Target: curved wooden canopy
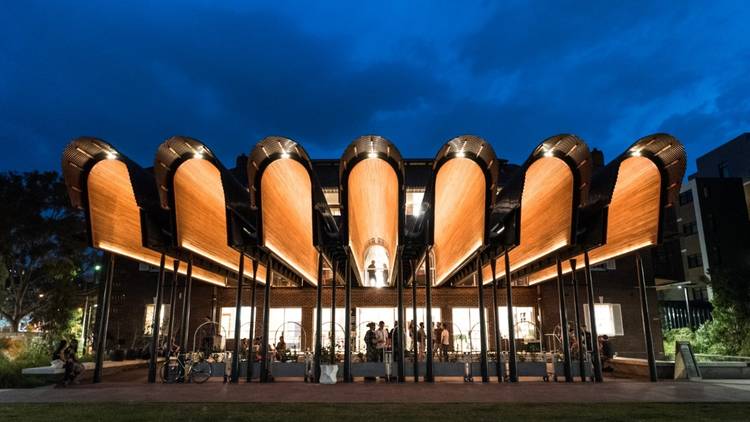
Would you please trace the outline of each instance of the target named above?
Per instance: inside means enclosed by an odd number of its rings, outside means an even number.
[[[318,253],[313,244],[312,182],[306,168],[299,162],[291,158],[281,158],[270,163],[265,169],[262,176],[260,193],[261,199],[263,245],[299,272],[312,284],[317,285]]]
[[[178,246],[204,257],[232,271],[238,271],[240,253],[228,245],[227,210],[220,172],[212,163],[201,158],[191,158],[181,163],[174,173],[173,182],[175,226]],[[257,278],[258,282],[266,282],[266,267],[259,264]],[[245,257],[245,269],[252,269],[252,259]],[[246,270],[244,275],[250,279],[252,275]]]
[[[389,262],[389,273],[393,273],[399,236],[399,182],[396,172],[390,164],[381,158],[367,158],[356,163],[349,173],[348,182],[348,217],[349,243],[359,275],[364,274],[366,265],[364,261],[367,248],[374,244],[380,244],[387,250]]]
[[[161,253],[142,246],[142,235],[140,209],[137,204],[126,164],[116,159],[108,159],[97,162],[89,172],[87,181],[91,239],[93,247],[122,255],[155,266],[159,266]],[[198,279],[222,286],[226,285],[226,278],[194,265],[192,273]],[[186,263],[180,262],[179,272],[185,274],[187,267]],[[169,256],[170,261],[176,258]]]
[[[435,284],[439,286],[455,270],[482,246],[484,241],[486,204],[486,179],[482,170],[476,162],[468,158],[457,157],[449,160],[440,167],[435,180],[434,219],[435,228],[433,249],[435,260]]]

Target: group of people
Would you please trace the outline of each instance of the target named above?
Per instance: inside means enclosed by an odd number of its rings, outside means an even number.
[[[575,329],[572,325],[569,329],[569,339],[571,356],[577,357],[581,350],[592,352],[592,336],[591,332],[587,330],[585,326],[579,327],[581,341],[579,341],[579,336],[576,332]],[[598,336],[597,340],[600,358],[604,371],[611,372],[612,369],[609,363],[614,354],[612,346],[609,341],[609,337],[607,334]]]
[[[84,365],[77,359],[78,342],[75,338],[69,342],[63,339],[59,343],[52,355],[51,364],[54,367],[64,369],[64,377],[59,385],[64,387],[69,385],[78,383],[78,379],[84,370]]]
[[[368,329],[364,336],[364,342],[366,346],[366,360],[370,362],[380,362],[384,360],[385,350],[393,350],[394,360],[398,361],[400,355],[398,333],[398,321],[395,321],[394,328],[388,330],[385,326],[384,321],[380,321],[377,325],[373,322],[367,323]],[[416,325],[410,320],[407,331],[411,341],[411,350],[419,361],[424,359],[427,346],[427,335],[424,322],[420,322]],[[434,323],[432,339],[432,349],[434,353],[439,353],[440,361],[447,361],[450,344],[450,334],[447,324],[438,322]]]
[[[258,362],[262,360],[262,354],[261,345],[262,339],[259,335],[253,341],[251,350],[248,338],[241,339],[241,357],[247,360],[249,356],[254,356],[254,361]],[[278,361],[286,361],[288,358],[288,349],[283,335],[280,336],[275,348],[272,348],[271,344],[268,345],[268,351],[273,353],[274,359]]]

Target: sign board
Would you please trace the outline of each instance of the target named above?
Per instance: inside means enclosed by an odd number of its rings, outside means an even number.
[[[674,379],[700,380],[702,377],[689,342],[683,341],[677,341],[675,347],[675,356]]]

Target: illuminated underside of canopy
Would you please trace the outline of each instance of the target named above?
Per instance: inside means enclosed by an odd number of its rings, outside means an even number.
[[[140,212],[131,183],[126,163],[115,159],[106,159],[95,164],[88,175],[88,197],[92,242],[94,247],[124,256],[155,266],[159,266],[161,253],[142,246]],[[195,278],[221,286],[225,285],[225,277],[194,265],[192,272]],[[188,265],[181,261],[178,272],[185,274]],[[168,256],[168,263],[176,258]],[[171,269],[171,263],[166,268]]]
[[[368,247],[374,244],[382,245],[387,250],[389,262],[388,270],[391,275],[394,267],[398,239],[399,187],[397,174],[391,165],[383,159],[377,158],[368,158],[359,162],[352,168],[348,177],[348,216],[349,244],[360,276],[364,275],[365,267],[364,258]]]
[[[643,157],[631,157],[624,160],[619,167],[617,180],[609,207],[607,225],[607,243],[589,252],[590,265],[599,263],[657,243],[659,222],[661,176],[657,167],[650,159]],[[529,278],[529,284],[538,283],[556,276],[557,272],[555,265],[532,274]],[[562,266],[564,274],[572,270],[567,260]],[[583,254],[575,258],[581,266],[583,262]]]
[[[572,227],[574,181],[571,169],[563,160],[553,157],[543,157],[533,162],[526,172],[521,204],[520,244],[509,252],[512,272],[570,244]],[[505,269],[504,260],[502,256],[496,260],[497,276],[503,276]],[[491,282],[491,272],[486,267],[483,271],[484,282]]]
[[[210,161],[197,158],[188,159],[178,167],[174,175],[174,202],[177,231],[177,242],[180,247],[202,256],[232,271],[238,271],[239,252],[228,246],[226,214],[226,209],[220,172]],[[259,264],[257,278],[258,282],[266,282],[266,267]],[[245,277],[251,278],[252,260],[245,256]]]
[[[318,253],[313,245],[312,210],[312,185],[309,174],[302,164],[290,158],[283,158],[274,161],[266,167],[261,180],[261,202],[264,245],[292,267],[299,271],[311,284],[317,284]]]
[[[452,158],[439,168],[435,183],[435,202],[434,213],[435,229],[433,250],[435,257],[435,284],[440,284],[468,258],[482,246],[484,233],[486,181],[483,172],[477,163],[467,158]]]

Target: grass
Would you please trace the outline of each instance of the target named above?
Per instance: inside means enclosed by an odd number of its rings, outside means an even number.
[[[290,421],[394,420],[427,421],[449,420],[454,421],[525,421],[546,420],[579,422],[588,420],[639,421],[677,420],[681,422],[698,421],[747,421],[750,414],[750,403],[670,403],[562,404],[481,404],[459,403],[423,404],[306,404],[292,403],[270,404],[222,403],[203,404],[195,403],[97,403],[88,404],[66,403],[62,404],[20,404],[0,405],[0,413],[4,421],[148,421],[177,420],[190,421],[235,420]]]

